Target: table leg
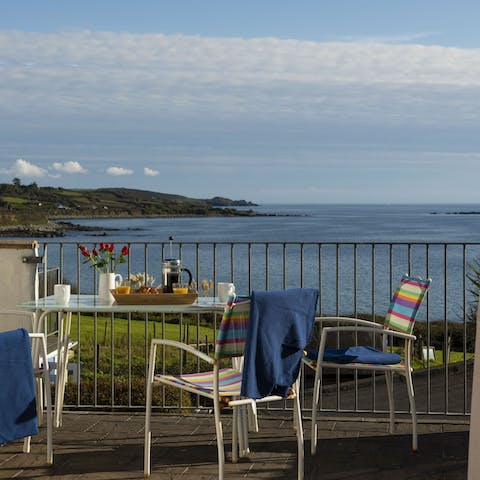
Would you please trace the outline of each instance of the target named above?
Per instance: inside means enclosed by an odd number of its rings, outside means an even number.
[[[67,369],[68,365],[68,347],[70,335],[71,319],[71,312],[60,313],[58,319],[58,331],[57,354],[56,382],[55,395],[55,427],[60,427],[62,422],[61,418],[62,414],[67,377],[68,373]]]

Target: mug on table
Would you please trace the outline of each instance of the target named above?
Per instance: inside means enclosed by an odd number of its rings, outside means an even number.
[[[70,300],[71,290],[71,286],[68,284],[55,284],[54,287],[54,295],[56,303],[62,305],[66,305],[68,304]]]
[[[218,298],[221,303],[223,303],[227,302],[229,296],[233,294],[235,294],[235,286],[233,283],[227,282],[219,282],[218,285],[217,290]]]

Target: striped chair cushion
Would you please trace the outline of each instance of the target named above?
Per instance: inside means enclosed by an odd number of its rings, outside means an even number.
[[[412,333],[417,312],[429,288],[431,281],[430,279],[424,280],[406,275],[404,275],[401,280],[399,286],[393,296],[384,323],[385,327],[398,331],[408,333]]]
[[[164,383],[175,385],[187,390],[197,393],[210,395],[213,394],[213,383],[214,375],[212,371],[174,376],[166,375],[156,375],[155,379]],[[240,395],[242,376],[241,372],[232,368],[219,369],[219,388],[220,396],[236,396]]]
[[[250,300],[234,302],[234,297],[230,297],[227,303],[218,332],[215,349],[215,359],[240,356],[244,354],[250,311]]]

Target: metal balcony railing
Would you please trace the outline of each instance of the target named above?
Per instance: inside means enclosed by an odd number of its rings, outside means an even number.
[[[131,273],[145,273],[155,278],[155,284],[161,284],[161,262],[163,258],[176,257],[192,272],[200,294],[215,294],[201,289],[204,280],[210,280],[215,289],[218,282],[233,281],[239,294],[247,294],[253,290],[271,290],[298,287],[314,287],[320,290],[318,315],[360,316],[380,320],[386,312],[392,292],[403,273],[432,278],[432,287],[418,315],[416,352],[418,357],[415,381],[418,413],[452,415],[468,415],[470,410],[471,366],[474,349],[474,325],[475,297],[470,291],[473,287],[469,280],[470,266],[480,254],[480,243],[341,243],[228,242],[198,243],[136,242],[127,244],[130,250],[127,262],[116,270],[126,279]],[[156,315],[91,316],[79,314],[73,317],[72,339],[78,342],[72,361],[77,367],[78,384],[70,382],[67,388],[66,404],[74,408],[141,408],[144,404],[144,382],[151,337],[167,337],[189,342],[207,351],[213,346],[219,319],[211,315],[182,316]],[[326,411],[365,412],[383,412],[388,410],[380,376],[343,378],[334,373],[327,376],[321,407]],[[58,269],[61,282],[71,284],[75,293],[96,293],[97,272],[85,265],[76,242],[47,242],[40,246],[44,261],[44,293],[48,293],[48,271]],[[162,409],[195,409],[201,407],[199,398],[191,396],[178,398],[171,391],[159,389],[156,405]],[[163,351],[163,363],[157,367],[166,372],[190,371],[201,367],[190,358]],[[303,378],[304,409],[310,408],[310,378],[306,374]],[[423,355],[424,351],[436,356],[435,364]],[[399,412],[405,411],[407,403],[396,406]],[[125,244],[115,244],[119,250]]]

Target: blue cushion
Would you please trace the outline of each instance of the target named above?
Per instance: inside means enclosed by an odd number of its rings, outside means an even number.
[[[323,360],[326,361],[342,364],[353,363],[376,364],[385,365],[401,363],[401,358],[398,354],[383,352],[368,346],[355,346],[341,349],[329,349],[325,350]],[[318,350],[310,350],[308,353],[308,357],[313,360],[316,360],[318,355]]]

